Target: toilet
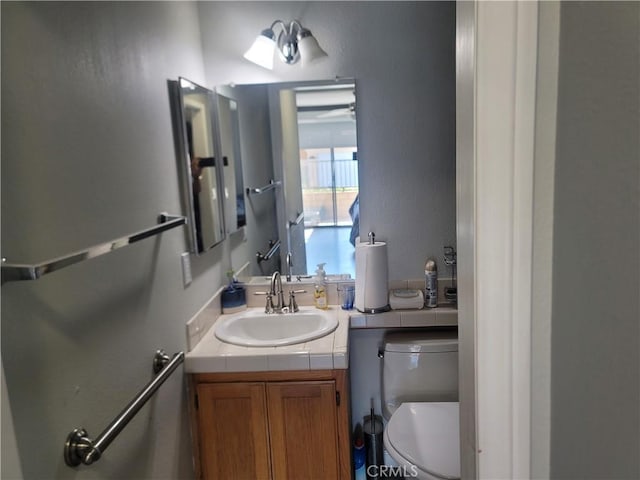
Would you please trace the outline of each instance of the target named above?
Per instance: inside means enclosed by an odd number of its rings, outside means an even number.
[[[436,331],[423,333],[401,332],[386,334],[384,345],[382,376],[382,404],[383,416],[387,422],[383,437],[384,448],[398,464],[405,477],[427,480],[451,480],[460,478],[459,415],[458,392],[458,347],[457,332]]]

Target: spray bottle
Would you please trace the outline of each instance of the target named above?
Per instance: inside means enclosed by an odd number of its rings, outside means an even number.
[[[428,308],[432,308],[437,307],[437,297],[438,293],[437,278],[437,267],[435,261],[432,259],[428,259],[425,265],[425,306]]]
[[[328,308],[328,304],[326,282],[326,272],[324,271],[324,267],[325,263],[320,263],[317,265],[316,276],[314,282],[314,304],[316,308],[324,310]]]

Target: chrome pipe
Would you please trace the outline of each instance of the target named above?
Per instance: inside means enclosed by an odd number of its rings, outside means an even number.
[[[292,252],[288,251],[285,257],[285,264],[287,269],[286,276],[286,280],[287,282],[291,282],[291,272],[293,264],[292,257]]]
[[[167,356],[159,350],[154,358],[154,369],[160,365],[165,364],[157,375],[152,379],[95,440],[91,439],[84,428],[74,429],[68,436],[65,444],[64,453],[65,463],[72,468],[81,464],[89,465],[97,461],[112,442],[157,390],[184,360],[184,352],[179,352],[173,355],[172,359],[166,364]]]

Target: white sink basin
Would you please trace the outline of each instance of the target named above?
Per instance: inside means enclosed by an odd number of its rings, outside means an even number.
[[[302,343],[324,336],[334,331],[338,325],[337,312],[330,310],[325,311],[307,307],[302,307],[298,313],[265,314],[263,309],[248,309],[241,313],[231,315],[218,321],[215,326],[215,336],[224,342],[242,346],[263,347],[272,347]]]

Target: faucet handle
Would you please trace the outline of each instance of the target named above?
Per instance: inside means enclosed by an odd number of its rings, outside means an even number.
[[[266,314],[270,314],[274,313],[275,309],[273,305],[272,299],[272,295],[269,293],[267,293],[266,303],[265,308],[265,312]]]
[[[299,311],[299,308],[297,303],[295,299],[295,293],[306,293],[306,290],[290,290],[289,295],[289,302],[288,309],[290,313],[294,313]]]
[[[270,314],[274,313],[275,310],[273,305],[272,296],[271,292],[267,292],[257,291],[259,292],[254,292],[254,295],[265,295],[266,297],[265,313]]]
[[[291,313],[295,313],[299,311],[299,308],[295,299],[294,291],[290,291],[289,298],[288,311]]]

